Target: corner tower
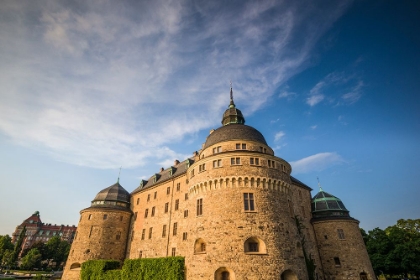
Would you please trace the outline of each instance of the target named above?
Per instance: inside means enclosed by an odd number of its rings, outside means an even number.
[[[130,209],[130,194],[118,183],[104,189],[97,194],[90,206],[80,212],[80,218],[75,238],[72,244],[62,279],[67,280],[80,279],[80,271],[82,263],[88,260],[109,259],[118,260],[122,262],[125,259],[126,247],[132,212]]]
[[[367,280],[376,279],[372,267],[359,227],[359,221],[351,217],[348,211],[340,199],[324,191],[320,187],[320,191],[313,197],[311,204],[312,212],[312,222],[316,237],[321,261],[326,280],[342,279]]]

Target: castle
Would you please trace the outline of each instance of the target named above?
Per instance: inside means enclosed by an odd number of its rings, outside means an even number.
[[[263,135],[253,127],[245,125],[245,120],[240,110],[236,108],[231,90],[231,100],[228,108],[223,114],[221,127],[211,131],[200,151],[182,162],[175,160],[174,165],[155,174],[147,180],[142,180],[137,188],[129,194],[118,182],[98,193],[89,207],[81,211],[77,232],[68,257],[63,276],[64,280],[79,279],[82,262],[94,259],[112,259],[116,260],[178,256],[185,257],[185,279],[243,280],[280,279],[284,280],[313,279],[337,280],[351,279],[372,280],[375,276],[356,219],[352,218],[340,199],[321,190],[312,198],[310,187],[291,176],[292,169],[289,163],[274,155],[273,149],[269,147]]]

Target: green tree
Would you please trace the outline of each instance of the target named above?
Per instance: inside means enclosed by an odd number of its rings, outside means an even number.
[[[13,250],[14,247],[11,241],[12,240],[10,236],[8,235],[3,235],[5,236],[0,236],[0,262],[1,264],[4,255],[7,249],[8,250]]]
[[[13,252],[13,262],[16,262],[18,259],[19,255],[22,250],[23,240],[24,242],[26,231],[26,226],[24,226],[24,227],[20,233],[20,234],[15,244]]]
[[[14,251],[12,250],[8,250],[8,249],[4,251],[3,258],[2,257],[1,263],[3,267],[10,268],[15,266],[14,255]]]
[[[67,259],[70,249],[70,244],[66,241],[61,240],[60,237],[56,236],[52,238],[45,244],[46,248],[46,253],[44,257],[55,264],[54,268],[57,269],[61,264],[63,262]]]
[[[32,270],[33,268],[40,267],[41,265],[41,261],[42,257],[40,251],[39,253],[38,249],[34,248],[35,249],[31,249],[22,259],[21,257],[21,269],[28,270]]]

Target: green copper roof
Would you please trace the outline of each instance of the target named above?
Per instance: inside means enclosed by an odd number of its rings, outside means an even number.
[[[314,218],[325,217],[338,217],[342,216],[349,217],[349,212],[344,205],[342,201],[338,198],[320,189],[320,190],[313,198],[311,203],[312,213]]]
[[[238,109],[236,107],[233,100],[233,91],[231,86],[230,93],[230,103],[228,109],[224,112],[222,120],[222,125],[237,124],[245,124],[245,120],[241,111]]]

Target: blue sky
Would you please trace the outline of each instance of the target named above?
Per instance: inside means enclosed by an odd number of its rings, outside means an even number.
[[[361,221],[360,226],[368,230],[393,225],[400,218],[420,218],[419,188],[420,138],[420,1],[102,1],[65,1],[2,1],[0,8],[0,152],[1,199],[0,234],[11,234],[15,226],[38,210],[45,223],[77,225],[80,210],[87,207],[98,192],[116,182],[120,165],[122,167],[120,183],[129,191],[134,190],[142,179],[170,166],[175,159],[183,160],[201,147],[210,129],[220,127],[221,115],[229,103],[229,81],[232,80],[236,106],[244,113],[247,123],[261,131],[277,155],[292,164],[294,176],[317,191],[317,176],[324,190],[341,198],[353,216]]]

